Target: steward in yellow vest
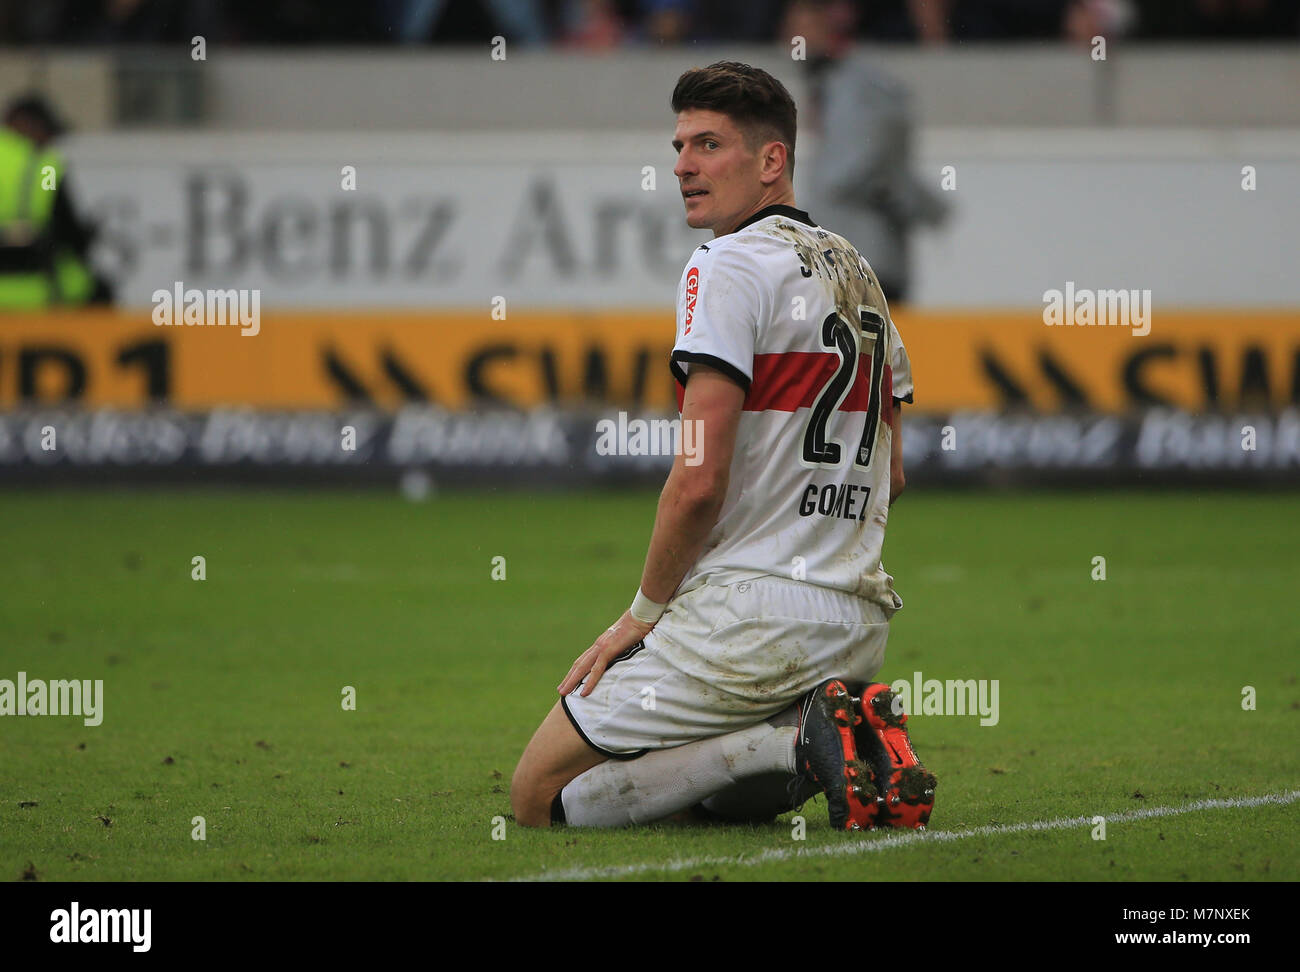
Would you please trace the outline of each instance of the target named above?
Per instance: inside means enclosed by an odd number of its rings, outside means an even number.
[[[62,129],[41,102],[30,98],[14,103],[6,114],[6,126],[0,129],[0,310],[33,310],[60,305],[78,305],[107,299],[108,288],[94,276],[84,261],[93,233],[77,219],[64,183],[65,167],[62,157],[47,142]],[[23,132],[44,136],[34,140]]]

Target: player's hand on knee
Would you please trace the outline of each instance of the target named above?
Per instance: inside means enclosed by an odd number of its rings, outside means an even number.
[[[574,662],[565,678],[556,689],[560,695],[568,695],[587,677],[587,681],[580,694],[584,697],[589,695],[613,660],[643,639],[654,628],[654,624],[649,624],[636,620],[629,612],[625,612],[621,618],[598,638],[595,643]]]

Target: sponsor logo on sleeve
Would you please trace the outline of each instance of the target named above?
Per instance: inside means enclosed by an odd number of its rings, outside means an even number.
[[[690,333],[693,319],[693,315],[697,300],[699,285],[699,272],[698,267],[691,267],[687,273],[685,292],[686,306],[684,335]]]

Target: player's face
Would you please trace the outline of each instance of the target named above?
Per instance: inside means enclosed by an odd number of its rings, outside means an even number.
[[[696,229],[709,228],[717,237],[732,232],[737,225],[757,209],[766,187],[760,178],[762,169],[760,153],[749,149],[739,128],[724,114],[711,110],[688,109],[678,113],[672,145],[678,152],[678,160],[674,169],[683,195],[688,225]]]

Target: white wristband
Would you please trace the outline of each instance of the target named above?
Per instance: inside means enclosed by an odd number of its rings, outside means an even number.
[[[639,589],[629,611],[633,618],[644,624],[655,625],[665,611],[668,604],[655,603]]]

